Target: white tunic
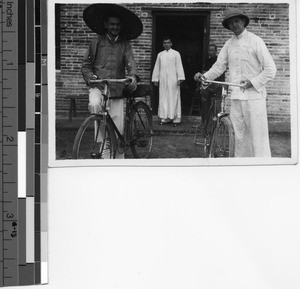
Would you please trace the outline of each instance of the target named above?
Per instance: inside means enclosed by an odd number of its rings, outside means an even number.
[[[225,71],[227,66],[229,67],[229,81],[235,83],[239,83],[246,80],[250,80],[253,86],[243,91],[238,87],[231,87],[231,104],[230,115],[233,125],[235,133],[235,157],[271,157],[268,130],[268,125],[266,105],[266,83],[274,78],[276,73],[276,66],[263,40],[259,37],[245,29],[239,36],[234,36],[226,42],[219,55],[217,61],[208,72],[203,75],[208,79],[214,79],[220,75]]]
[[[229,68],[229,82],[238,83],[245,80],[250,80],[253,86],[251,88],[244,91],[237,87],[230,87],[231,91],[231,99],[241,99],[245,100],[266,98],[266,90],[265,86],[269,80],[274,79],[276,72],[276,66],[263,40],[258,36],[250,32],[245,29],[239,36],[232,36],[225,44],[221,50],[215,63],[209,71],[204,74],[206,78],[211,80],[216,78],[222,74],[226,69],[227,65]]]
[[[152,77],[152,82],[159,82],[159,99],[158,116],[163,119],[179,119],[180,121],[181,115],[180,87],[177,83],[178,80],[185,80],[185,77],[180,54],[176,50],[171,49],[165,50],[159,53],[157,57]]]

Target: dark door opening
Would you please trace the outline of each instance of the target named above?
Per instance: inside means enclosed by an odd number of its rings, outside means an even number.
[[[186,80],[181,84],[181,95],[182,115],[188,115],[192,100],[192,95],[195,89],[196,84],[193,78],[194,74],[201,70],[208,46],[208,34],[209,12],[197,11],[153,11],[153,39],[152,62],[152,70],[158,53],[163,50],[163,37],[168,36],[172,38],[173,42],[172,48],[176,50],[180,53],[185,73]],[[152,104],[153,112],[157,114],[158,104],[158,89],[155,89],[154,99],[152,99]]]

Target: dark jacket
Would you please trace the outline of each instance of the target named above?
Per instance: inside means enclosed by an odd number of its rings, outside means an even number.
[[[125,40],[120,37],[116,42],[112,43],[106,35],[96,37],[92,40],[86,53],[82,63],[82,69],[81,69],[84,80],[88,85],[88,81],[93,75],[97,75],[99,79],[100,78],[113,78],[120,79],[126,77],[126,69],[129,76],[130,75],[137,75],[137,69],[135,61],[133,57],[132,49],[129,41]],[[111,84],[110,89],[112,97],[117,96],[121,96],[124,85],[119,83],[115,84]]]

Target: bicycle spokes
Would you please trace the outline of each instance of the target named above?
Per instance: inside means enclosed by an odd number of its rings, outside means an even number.
[[[136,105],[135,109],[132,113],[130,119],[129,133],[130,145],[133,155],[137,158],[144,158],[148,157],[151,151],[152,147],[152,141],[153,137],[152,132],[152,120],[150,112],[148,108],[144,103],[140,103]]]
[[[73,157],[76,159],[93,159],[114,158],[114,148],[112,144],[112,140],[108,126],[101,116],[94,115],[88,118],[81,126],[76,136],[73,148]]]
[[[222,121],[217,129],[216,139],[215,137],[214,142],[213,153],[214,157],[229,157],[230,149],[230,143],[229,134],[227,126],[223,123],[222,124]]]

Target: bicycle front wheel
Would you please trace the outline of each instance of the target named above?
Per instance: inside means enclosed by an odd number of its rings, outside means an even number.
[[[106,123],[101,115],[92,115],[83,122],[78,131],[74,142],[72,155],[74,159],[110,159],[115,158],[116,152],[116,140],[113,128],[109,123]]]
[[[153,136],[152,117],[151,112],[149,108],[146,104],[142,102],[138,102],[133,108],[130,114],[129,123],[129,135],[130,145],[132,153],[135,158],[149,158],[152,148],[153,140]]]
[[[211,145],[212,137],[216,123],[214,112],[215,112],[214,105],[212,105],[209,110],[204,126],[204,153],[205,157],[209,157],[209,149]]]
[[[229,116],[225,116],[220,119],[219,123],[215,129],[212,139],[210,148],[209,153],[209,157],[214,158],[225,158],[234,157],[235,138],[234,131],[231,120],[230,120]]]

